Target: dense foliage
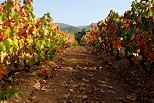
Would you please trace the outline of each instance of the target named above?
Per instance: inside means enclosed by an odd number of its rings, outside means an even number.
[[[3,100],[9,98],[13,95],[15,95],[19,93],[19,90],[16,88],[11,87],[13,86],[8,86],[5,90],[1,90],[0,88],[0,100]]]
[[[82,46],[81,38],[85,35],[87,31],[86,28],[83,28],[82,31],[75,33],[75,38],[79,45],[80,43]]]
[[[8,74],[7,72],[8,70],[10,74],[13,71],[18,71],[22,66],[22,70],[26,69],[30,69],[28,67],[34,64],[44,60],[47,59],[52,59],[55,53],[57,52],[61,52],[63,48],[73,45],[78,44],[75,40],[73,35],[66,33],[68,32],[60,31],[59,29],[59,25],[52,23],[52,18],[49,13],[44,14],[42,17],[36,19],[34,14],[33,13],[32,0],[23,0],[23,3],[21,3],[21,0],[7,0],[0,4],[0,80],[2,79],[4,75]],[[0,82],[0,100],[8,98],[18,93],[19,91],[15,88],[10,87],[12,86],[6,87],[5,90]],[[7,66],[7,71],[6,69]]]
[[[131,59],[135,56],[140,57],[141,65],[143,66],[144,70],[150,73],[152,73],[152,72],[154,68],[153,63],[154,65],[154,0],[144,0],[138,1],[136,0],[132,2],[131,8],[132,9],[125,12],[124,15],[120,15],[114,11],[112,9],[106,19],[98,22],[96,26],[92,25],[90,31],[86,33],[86,34],[82,39],[83,43],[85,44],[89,44],[99,48],[105,49],[106,51],[110,51],[111,53],[116,55],[117,59],[122,55],[124,55],[129,61],[131,65],[135,62]]]
[[[43,17],[42,17],[35,19],[35,15],[33,13],[33,8],[30,0],[24,0],[24,2],[22,6],[21,0],[16,0],[16,2],[13,1],[15,0],[7,0],[0,4],[0,57],[1,59],[0,64],[4,66],[13,64],[17,67],[20,65],[25,66],[23,67],[28,66],[36,63],[46,59],[52,59],[55,52],[59,51],[63,48],[69,46],[77,44],[73,36],[73,35],[66,33],[68,32],[60,31],[59,29],[59,25],[52,23],[52,18],[49,13],[44,14]],[[4,69],[5,68],[0,68],[0,71],[3,71],[3,72],[0,72],[0,79],[2,79],[4,73]]]
[[[23,0],[23,3],[21,3],[21,0],[7,0],[0,4],[0,81],[6,73],[7,75],[7,71],[13,71],[13,69],[20,69],[19,66],[28,69],[28,67],[34,64],[47,59],[52,59],[56,52],[61,52],[63,48],[77,44],[77,41],[81,43],[92,45],[100,49],[103,49],[110,52],[115,55],[117,59],[122,55],[128,59],[130,64],[133,64],[134,62],[132,58],[135,56],[140,57],[141,64],[145,71],[152,73],[154,68],[154,0],[142,0],[139,2],[136,0],[132,3],[132,8],[124,13],[124,15],[120,15],[112,10],[111,11],[105,20],[99,21],[96,26],[92,25],[89,31],[86,33],[84,29],[76,35],[76,40],[74,39],[74,35],[72,35],[67,32],[59,30],[59,25],[52,22],[52,18],[49,13],[44,14],[41,18],[35,18],[33,11],[32,0]],[[13,88],[10,86],[6,88],[0,88],[0,100],[8,98],[12,95],[18,93],[18,90]]]
[[[69,27],[67,27],[63,29],[60,30],[65,31],[69,31],[67,32],[73,34],[81,31],[81,29],[77,27],[71,26]]]

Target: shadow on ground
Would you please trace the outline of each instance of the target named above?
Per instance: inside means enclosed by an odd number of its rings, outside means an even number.
[[[111,74],[106,69],[106,65],[102,60],[97,58],[94,54],[91,54],[92,49],[91,47],[75,46],[76,47],[72,47],[68,48],[62,53],[56,55],[53,61],[48,61],[44,62],[39,66],[39,70],[32,70],[31,73],[27,74],[28,78],[23,76],[23,81],[17,82],[19,83],[15,85],[20,89],[21,94],[16,97],[9,99],[9,103],[136,103],[132,101],[129,101],[126,97],[129,93],[128,88],[126,88]],[[43,70],[47,70],[50,74],[49,78],[44,78],[38,74]],[[52,73],[53,76],[51,76]]]

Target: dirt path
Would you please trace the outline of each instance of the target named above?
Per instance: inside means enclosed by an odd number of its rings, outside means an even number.
[[[56,56],[53,61],[47,61],[39,66],[39,70],[33,70],[27,75],[22,75],[22,77],[17,76],[13,78],[19,77],[18,78],[16,84],[16,85],[20,90],[21,94],[17,97],[14,97],[8,100],[9,102],[10,103],[136,103],[126,99],[127,95],[129,95],[128,88],[123,87],[121,83],[109,72],[105,69],[106,65],[106,64],[101,62],[95,55],[90,53],[92,48],[88,47],[76,46],[77,47],[72,47],[68,48],[62,53]],[[44,72],[46,72],[47,76],[40,73]]]

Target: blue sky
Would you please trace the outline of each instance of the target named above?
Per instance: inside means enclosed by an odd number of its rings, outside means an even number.
[[[111,9],[115,10],[116,11],[120,14],[123,14],[125,11],[130,9],[132,0],[34,0],[33,4],[34,8],[34,15],[35,13],[36,17],[40,17],[47,12],[49,12],[53,18],[54,21],[52,22],[57,22],[69,24],[74,26],[87,25],[92,24],[90,23],[95,23],[99,21],[104,19],[108,14]],[[0,0],[0,1],[4,1],[2,0]]]
[[[111,9],[115,10],[116,11],[120,14],[123,14],[125,11],[130,9],[132,0],[35,0],[34,3],[34,8],[35,8],[34,12],[37,18],[43,15],[44,13],[49,12],[50,12],[54,20],[53,22],[57,22],[69,24],[74,26],[87,25],[92,24],[90,23],[95,23],[99,21],[104,19],[108,14]]]

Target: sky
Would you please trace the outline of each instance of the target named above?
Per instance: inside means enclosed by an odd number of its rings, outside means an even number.
[[[105,19],[105,17],[109,14],[110,10],[113,10],[119,13],[119,14],[123,14],[123,13],[131,8],[131,2],[134,0],[34,0],[33,4],[34,8],[34,13],[36,17],[40,17],[47,12],[49,12],[53,18],[53,22],[56,22],[63,23],[75,26],[88,25],[92,23],[96,23],[101,20]],[[2,0],[0,0],[0,1],[4,1]]]

